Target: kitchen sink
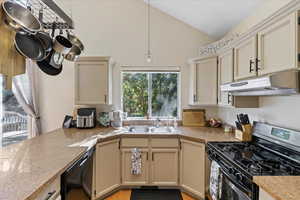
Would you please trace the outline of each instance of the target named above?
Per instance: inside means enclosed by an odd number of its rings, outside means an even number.
[[[147,133],[151,134],[160,133],[167,134],[178,133],[178,130],[173,127],[162,126],[162,127],[145,126],[129,126],[128,128],[128,132],[131,133]]]

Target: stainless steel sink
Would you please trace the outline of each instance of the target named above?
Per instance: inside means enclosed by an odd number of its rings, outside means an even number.
[[[163,126],[163,127],[144,126],[129,126],[128,128],[128,132],[133,133],[146,133],[153,134],[157,133],[168,134],[177,133],[178,131],[178,130],[172,127]]]

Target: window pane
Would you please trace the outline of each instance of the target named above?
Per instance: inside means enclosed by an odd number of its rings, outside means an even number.
[[[3,86],[4,86],[4,81],[3,76],[0,76],[1,88],[0,94],[1,98],[0,112],[1,122],[1,133],[0,146],[6,146],[12,144],[17,143],[28,138],[27,119],[27,115],[24,111],[11,90],[5,90]],[[21,81],[24,88],[27,93],[29,90],[28,85],[28,81],[25,75],[21,75],[19,80]]]
[[[178,73],[153,73],[151,74],[152,82],[152,117],[177,117],[178,99],[178,88],[177,84],[178,80]]]
[[[147,73],[123,73],[123,110],[128,113],[128,117],[144,117],[147,115],[148,111],[148,78]]]

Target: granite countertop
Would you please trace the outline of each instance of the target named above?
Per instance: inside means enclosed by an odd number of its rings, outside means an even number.
[[[276,200],[299,200],[300,198],[300,176],[255,176],[254,178],[254,182],[260,187],[268,193]]]
[[[39,191],[49,183],[64,172],[70,165],[86,152],[86,148],[80,147],[67,147],[70,145],[91,137],[97,135],[103,136],[99,141],[103,141],[119,137],[139,137],[143,136],[160,137],[179,137],[201,142],[220,141],[238,141],[230,134],[225,134],[222,129],[209,128],[178,127],[181,133],[177,134],[155,134],[151,135],[147,134],[118,133],[109,128],[81,129],[59,129],[25,141],[5,147],[0,148],[0,200],[30,200]]]

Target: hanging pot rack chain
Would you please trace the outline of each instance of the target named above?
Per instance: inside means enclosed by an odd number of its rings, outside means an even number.
[[[66,12],[59,7],[53,0],[30,0],[26,1],[22,0],[15,0],[26,6],[31,8],[31,12],[39,19],[39,16],[41,9],[43,14],[42,22],[43,28],[48,29],[52,29],[54,24],[57,29],[74,29],[74,26],[73,21],[70,16],[66,14]]]

